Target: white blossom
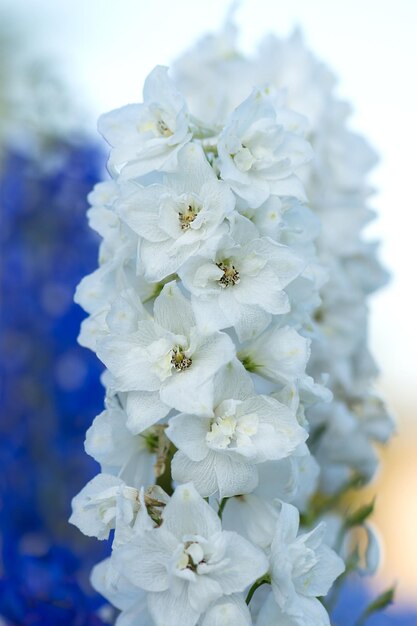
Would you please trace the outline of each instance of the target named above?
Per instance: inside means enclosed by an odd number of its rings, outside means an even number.
[[[100,132],[112,148],[108,165],[110,170],[120,174],[122,180],[143,176],[153,170],[173,168],[179,148],[189,141],[191,137],[187,110],[185,102],[168,76],[168,68],[158,65],[146,79],[143,92],[144,104],[130,104],[101,116],[98,126]]]
[[[165,285],[160,295],[156,298],[154,306],[154,321],[139,322],[137,332],[128,335],[110,334],[99,342],[97,352],[114,377],[117,390],[125,392],[131,392],[127,406],[128,414],[135,412],[143,429],[151,425],[153,421],[143,411],[142,403],[149,400],[148,394],[152,393],[152,403],[161,408],[161,418],[172,407],[178,410],[195,412],[199,415],[204,414],[212,409],[213,395],[213,377],[220,368],[234,357],[234,345],[226,334],[218,332],[207,334],[201,332],[197,329],[194,316],[190,302],[182,294],[174,281]]]
[[[183,626],[194,626],[199,618],[217,599],[243,591],[268,569],[268,563],[264,554],[234,532],[221,531],[221,523],[217,515],[195,490],[191,483],[177,488],[169,503],[164,508],[162,526],[137,535],[128,544],[118,547],[114,554],[115,561],[131,583],[148,592],[148,607],[156,626],[176,626],[180,615]]]
[[[234,326],[240,340],[244,340],[257,335],[269,324],[272,315],[287,313],[290,309],[290,304],[284,288],[302,272],[303,261],[293,253],[289,247],[281,245],[266,237],[260,237],[255,226],[244,217],[235,216],[230,231],[218,243],[212,255],[195,256],[188,261],[179,272],[184,285],[192,293],[192,303],[198,325],[206,330],[218,330]]]
[[[289,456],[295,449],[299,443],[305,440],[307,433],[299,426],[293,413],[284,405],[270,397],[261,395],[255,395],[250,377],[244,373],[238,365],[231,363],[218,373],[214,383],[215,392],[213,413],[207,417],[196,418],[192,415],[180,414],[170,419],[167,435],[180,451],[175,454],[172,465],[173,478],[181,482],[192,480],[196,488],[202,496],[210,496],[218,493],[221,498],[251,492],[256,486],[258,482],[257,464],[273,459],[277,460]]]
[[[325,530],[325,525],[321,524],[310,532],[298,534],[299,526],[299,514],[296,508],[289,504],[283,504],[279,514],[275,531],[271,546],[271,574],[272,588],[275,600],[281,611],[291,617],[298,626],[327,626],[330,622],[326,612],[317,598],[326,595],[333,582],[346,569],[342,559],[323,542]]]
[[[239,358],[247,369],[271,381],[286,384],[294,382],[305,377],[305,368],[310,355],[310,341],[302,336],[294,329],[287,326],[281,327],[276,325],[263,332],[260,336],[248,343],[239,353]]]
[[[227,185],[217,179],[201,148],[195,144],[187,144],[178,154],[178,170],[174,173],[166,174],[163,179],[163,184],[154,184],[136,188],[132,186],[117,204],[117,212],[133,231],[139,235],[138,267],[148,281],[159,281],[176,272],[191,256],[214,248],[216,239],[228,230],[224,218],[233,211],[235,203],[234,197]]]
[[[257,487],[250,493],[228,499],[223,516],[223,524],[225,529],[233,529],[256,545],[263,549],[268,549],[272,541],[279,511],[278,505],[280,501],[292,502],[300,511],[306,511],[309,500],[317,488],[319,467],[313,456],[309,454],[307,446],[303,443],[290,456],[279,461],[270,461],[258,466],[259,481]]]
[[[129,525],[133,523],[139,507],[139,494],[137,489],[129,487],[119,478],[106,474],[99,474],[89,482],[72,501],[72,514],[69,521],[78,527],[84,534],[102,539],[108,538],[110,530],[114,528],[118,519]]]
[[[109,398],[107,402],[107,408],[96,417],[86,434],[85,449],[87,453],[100,463],[102,472],[114,474],[133,487],[139,488],[143,485],[148,486],[152,484],[154,479],[153,467],[155,459],[147,443],[146,431],[141,435],[132,433],[129,429],[129,423],[126,412],[115,398]]]
[[[293,196],[305,200],[301,184],[294,174],[298,167],[308,161],[312,155],[309,144],[302,137],[305,130],[305,120],[291,112],[275,107],[273,98],[268,89],[255,89],[252,93],[232,114],[219,137],[218,146],[220,172],[222,179],[228,182],[237,195],[254,207],[260,206],[272,194],[280,196]]]

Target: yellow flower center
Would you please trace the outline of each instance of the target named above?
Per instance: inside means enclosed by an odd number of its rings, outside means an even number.
[[[198,211],[191,204],[187,206],[185,211],[178,213],[179,217],[180,224],[181,230],[187,230],[190,228],[190,224],[195,220]]]
[[[171,355],[171,363],[174,367],[176,371],[183,371],[187,369],[191,366],[192,362],[191,358],[186,356],[184,352],[181,347],[177,346],[173,348]]]
[[[159,119],[157,123],[157,127],[158,131],[162,136],[167,137],[172,136],[173,132],[172,131],[164,121],[163,119]]]
[[[218,282],[222,288],[226,288],[230,286],[234,286],[240,282],[240,276],[238,271],[234,265],[226,263],[228,262],[223,262],[225,261],[217,263],[217,266],[223,271],[223,275],[221,277]]]

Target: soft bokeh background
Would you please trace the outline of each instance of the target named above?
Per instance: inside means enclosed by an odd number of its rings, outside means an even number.
[[[417,263],[416,245],[415,172],[417,136],[417,66],[417,2],[413,0],[352,0],[348,3],[331,0],[243,0],[236,14],[243,48],[249,50],[267,31],[285,35],[298,25],[302,27],[309,45],[340,77],[339,94],[354,103],[353,127],[367,136],[382,156],[371,178],[378,191],[372,200],[380,219],[369,230],[382,239],[381,258],[393,275],[392,284],[373,298],[371,308],[371,344],[382,371],[379,385],[398,421],[399,433],[383,456],[382,471],[366,495],[377,493],[377,510],[374,518],[385,543],[384,563],[374,585],[380,588],[396,582],[400,604],[417,607],[417,431],[415,415],[417,408],[416,360],[417,348],[415,278]],[[72,86],[71,96],[82,111],[82,125],[93,133],[96,117],[102,112],[129,102],[140,101],[142,81],[155,64],[167,64],[206,32],[220,28],[228,8],[225,0],[160,0],[154,3],[143,0],[0,0],[0,13],[20,21],[34,51],[53,63],[64,83]],[[82,198],[89,184],[101,175],[100,148],[89,138],[92,152],[75,157],[61,148],[62,172],[80,162],[89,163],[91,174],[72,187]],[[67,285],[75,284],[79,277],[94,267],[94,242],[90,242],[83,262],[75,255],[76,263],[65,277]],[[90,406],[70,436],[75,450],[82,447],[82,434],[94,414],[95,406]],[[76,371],[72,358],[81,358],[69,343],[63,350],[69,354],[60,371]],[[48,183],[55,191],[54,202],[63,203],[58,171],[54,170],[56,180]],[[76,216],[71,228],[83,229],[84,204],[78,202]],[[68,405],[76,386],[63,391],[65,398],[58,398],[55,410]],[[21,322],[24,328],[43,312],[34,310]],[[64,194],[67,209],[65,226],[70,228],[71,202]],[[39,223],[47,224],[49,217],[46,211],[38,216]],[[75,318],[72,334],[66,341],[74,340],[79,319]],[[52,335],[59,346],[62,336],[55,327]],[[36,274],[31,276],[33,293],[36,299]],[[12,162],[10,171],[23,171],[23,167]],[[25,224],[19,223],[23,249]],[[21,184],[12,175],[16,189]],[[88,398],[85,378],[82,387]],[[74,484],[66,482],[69,492]]]

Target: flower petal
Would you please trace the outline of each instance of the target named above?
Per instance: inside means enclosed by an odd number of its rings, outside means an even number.
[[[181,540],[184,535],[198,534],[206,538],[221,530],[221,524],[217,515],[198,493],[192,484],[188,483],[177,487],[169,502],[166,506],[163,513],[164,527]]]
[[[210,419],[196,418],[195,416],[187,414],[180,414],[170,419],[166,434],[176,446],[179,449],[183,452],[193,461],[201,461],[208,455],[208,449],[205,438],[209,428]]]
[[[127,421],[126,424],[127,428],[134,434],[139,434],[165,417],[171,409],[159,399],[159,392],[135,391],[127,393],[126,404]]]
[[[225,594],[229,594],[243,591],[246,587],[254,582],[258,578],[266,573],[268,569],[268,560],[265,554],[260,549],[255,547],[251,543],[234,532],[224,531],[224,534],[227,539],[226,557],[230,560],[228,565],[212,573],[212,575],[220,584]]]

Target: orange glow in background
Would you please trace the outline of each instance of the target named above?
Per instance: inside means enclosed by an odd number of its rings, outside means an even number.
[[[417,606],[417,452],[416,448],[417,434],[416,424],[410,424],[409,413],[416,409],[398,406],[394,407],[398,422],[398,434],[394,436],[389,446],[381,451],[382,464],[377,478],[361,496],[361,500],[368,502],[375,494],[376,500],[373,521],[378,530],[382,540],[382,554],[381,565],[374,584],[380,589],[396,584],[396,601]]]

